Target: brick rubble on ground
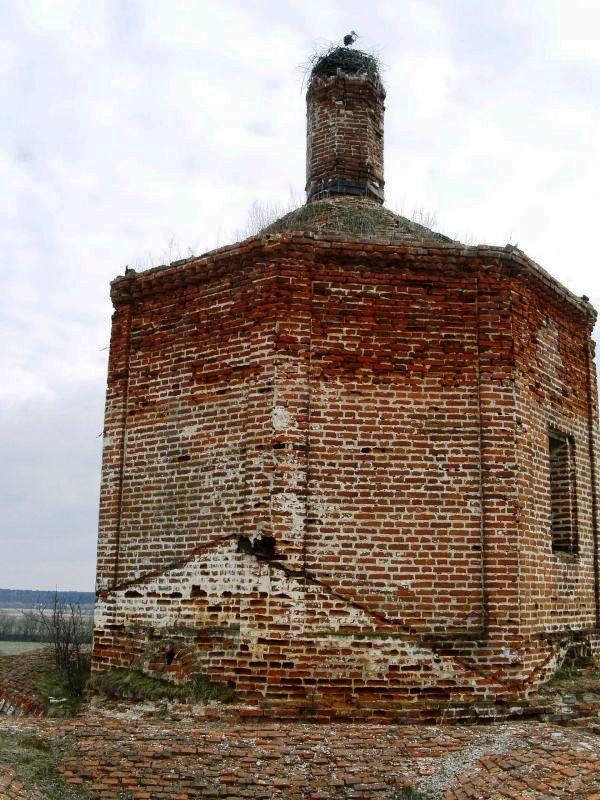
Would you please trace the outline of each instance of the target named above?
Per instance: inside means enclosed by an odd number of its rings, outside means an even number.
[[[117,714],[98,707],[72,720],[30,719],[0,719],[0,729],[35,733],[47,739],[71,733],[76,744],[63,763],[63,773],[68,783],[85,787],[93,800],[189,800],[196,798],[270,800],[307,800],[375,798],[391,799],[402,786],[410,785],[444,800],[503,800],[591,800],[600,798],[600,738],[588,731],[545,723],[509,723],[486,726],[407,726],[364,724],[329,724],[214,721],[144,718],[134,712]]]

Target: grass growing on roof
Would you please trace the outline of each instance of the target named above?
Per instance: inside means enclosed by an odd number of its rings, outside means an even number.
[[[276,233],[288,230],[293,230],[309,228],[317,231],[336,231],[352,233],[359,235],[371,235],[376,232],[378,219],[381,213],[380,209],[357,205],[345,206],[320,200],[319,203],[309,203],[285,215],[263,229],[261,233]]]
[[[115,668],[110,670],[93,673],[87,687],[93,692],[101,694],[110,699],[155,700],[176,700],[184,702],[208,702],[215,699],[224,702],[232,701],[234,694],[232,688],[226,685],[212,681],[203,676],[198,676],[194,679],[184,684],[174,684],[147,674],[140,669]]]
[[[452,241],[449,237],[431,230],[419,223],[400,216],[378,205],[365,202],[338,202],[326,200],[319,200],[299,207],[267,225],[258,233],[262,234],[274,234],[298,230],[308,230],[318,233],[333,233],[348,234],[352,236],[391,237],[415,236],[424,240],[446,242]]]

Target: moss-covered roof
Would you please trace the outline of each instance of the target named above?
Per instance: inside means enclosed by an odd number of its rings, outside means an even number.
[[[379,64],[376,57],[362,51],[347,47],[339,47],[333,48],[318,56],[311,70],[310,79],[321,76],[335,76],[339,70],[348,74],[360,74],[379,75]]]
[[[309,231],[322,234],[346,235],[350,238],[363,238],[368,237],[390,239],[400,242],[412,243],[431,242],[442,242],[451,243],[452,239],[397,214],[368,199],[344,196],[340,196],[307,203],[278,219],[264,228],[260,234],[273,234],[292,231]]]

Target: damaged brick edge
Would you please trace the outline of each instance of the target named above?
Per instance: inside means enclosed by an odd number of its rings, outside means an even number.
[[[592,327],[598,315],[586,296],[579,297],[574,294],[522,251],[514,246],[468,245],[438,242],[432,242],[431,246],[403,244],[390,238],[354,237],[291,231],[283,233],[259,236],[237,243],[212,250],[200,256],[195,256],[151,268],[139,273],[132,270],[126,275],[116,277],[111,283],[111,296],[115,304],[151,294],[175,285],[186,285],[209,279],[211,267],[217,268],[220,262],[262,250],[266,252],[288,245],[309,246],[328,251],[329,256],[332,250],[351,251],[362,258],[376,258],[393,255],[408,262],[426,257],[443,258],[444,264],[457,262],[448,259],[457,259],[467,266],[471,260],[491,260],[491,266],[503,263],[534,278],[575,307],[590,320]]]

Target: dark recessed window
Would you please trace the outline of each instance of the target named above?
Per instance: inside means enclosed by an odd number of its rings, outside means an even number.
[[[577,553],[577,524],[574,449],[573,437],[555,429],[551,429],[548,434],[549,444],[549,462],[550,484],[552,551],[556,552]]]

